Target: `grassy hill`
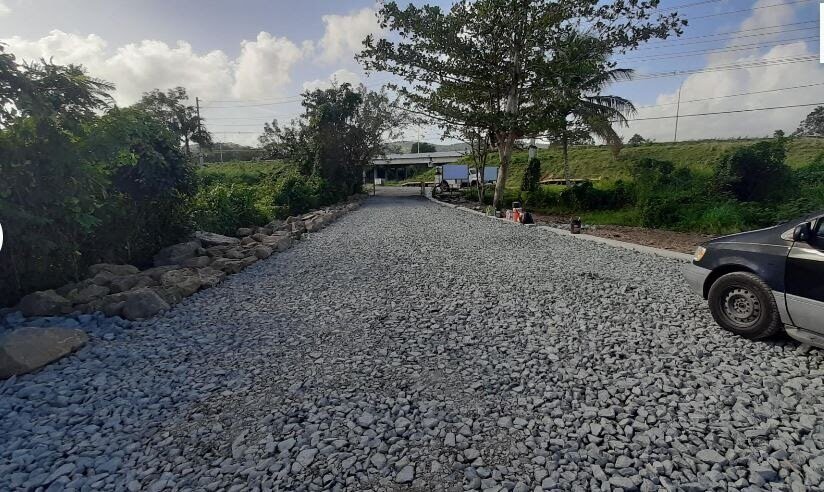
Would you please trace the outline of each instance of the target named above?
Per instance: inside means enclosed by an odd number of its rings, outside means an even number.
[[[738,140],[708,140],[673,143],[655,143],[634,147],[624,147],[616,160],[607,146],[585,146],[572,148],[569,152],[571,173],[575,178],[601,178],[605,180],[625,179],[630,177],[630,172],[634,161],[641,158],[651,158],[671,162],[680,167],[687,167],[698,173],[711,173],[715,165],[724,154],[735,148],[752,144],[762,139],[742,139]],[[811,164],[817,156],[824,153],[824,139],[816,138],[793,139],[788,146],[786,163],[793,168],[799,168]],[[541,161],[542,177],[563,177],[563,164],[561,148],[552,147],[545,149],[538,149],[538,157]],[[528,158],[527,151],[518,151],[514,155],[506,188],[519,188]],[[498,165],[499,161],[497,154],[490,156],[489,165]]]
[[[210,183],[219,182],[227,184],[235,183],[251,185],[258,184],[262,177],[272,174],[277,176],[292,168],[291,165],[279,160],[271,160],[269,161],[232,161],[221,163],[211,163],[197,169],[197,174],[206,184]]]

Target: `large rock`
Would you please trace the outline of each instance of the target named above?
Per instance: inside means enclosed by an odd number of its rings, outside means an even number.
[[[206,247],[215,246],[224,246],[237,244],[239,243],[239,239],[214,233],[202,231],[197,231],[195,234],[195,238],[201,241]]]
[[[218,258],[210,265],[212,268],[217,269],[228,274],[232,274],[237,273],[244,268],[244,263],[240,259]]]
[[[210,267],[207,267],[198,269],[198,273],[200,277],[202,284],[203,288],[209,287],[213,287],[217,285],[225,279],[226,275],[223,271]]]
[[[198,291],[201,285],[201,280],[196,269],[181,269],[167,272],[162,275],[160,281],[162,286],[168,288],[172,287],[178,290],[182,297],[187,297]]]
[[[101,271],[95,275],[91,278],[83,282],[93,283],[97,285],[104,286],[108,286],[111,282],[113,280],[119,276],[109,271]]]
[[[254,228],[238,228],[235,234],[239,237],[243,237],[252,235],[254,232]]]
[[[122,308],[122,312],[124,317],[130,320],[136,320],[150,317],[164,310],[169,309],[170,305],[153,290],[150,288],[141,288],[127,292],[125,302]]]
[[[161,275],[169,271],[174,270],[181,268],[179,264],[169,264],[171,265],[158,266],[142,271],[140,275],[148,276],[154,280],[159,282]]]
[[[102,272],[108,272],[116,276],[136,274],[140,270],[136,267],[131,265],[121,264],[111,264],[101,263],[99,264],[91,265],[88,270],[89,276],[93,277]]]
[[[154,257],[154,266],[180,265],[185,260],[200,255],[202,251],[202,244],[197,240],[190,241],[169,246],[160,250]]]
[[[173,286],[162,286],[158,286],[150,287],[161,299],[171,306],[175,305],[181,302],[184,298],[180,291],[177,287]]]
[[[80,329],[23,327],[19,328],[0,337],[0,379],[27,373],[44,366],[78,349],[88,341],[87,335]]]
[[[75,289],[68,293],[66,297],[75,304],[83,304],[88,303],[107,295],[110,291],[110,288],[101,285],[93,284],[80,289]]]
[[[212,258],[216,258],[223,257],[228,250],[233,248],[230,246],[214,246],[206,249],[206,254]]]
[[[241,259],[248,255],[247,253],[241,249],[237,248],[233,248],[224,252],[225,258],[234,259]]]
[[[157,281],[150,275],[145,272],[139,274],[129,275],[117,277],[112,280],[109,285],[110,290],[115,293],[120,292],[124,292],[138,288],[151,286],[157,284]]]
[[[42,291],[34,292],[23,297],[20,301],[17,307],[26,317],[36,316],[50,316],[71,313],[71,302],[64,297],[59,295],[53,290]]]
[[[291,235],[284,233],[279,233],[269,236],[265,236],[261,242],[263,244],[270,247],[279,252],[284,251],[292,246],[293,242]]]
[[[307,229],[306,228],[305,223],[302,221],[298,220],[291,223],[291,228],[292,226],[291,232],[294,233],[301,233],[299,234],[305,233]]]
[[[264,245],[259,245],[254,248],[253,251],[256,257],[260,259],[264,259],[270,257],[273,251],[271,247]]]
[[[212,259],[210,256],[199,256],[187,259],[182,262],[181,266],[187,267],[200,268],[208,266],[211,263]]]

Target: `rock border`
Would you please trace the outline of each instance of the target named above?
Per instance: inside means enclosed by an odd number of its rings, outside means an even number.
[[[490,216],[482,212],[465,207],[440,201],[427,193],[426,198],[435,203],[442,206],[459,210],[477,215],[495,221],[499,221],[514,226],[523,226],[547,231],[560,235],[582,240],[599,243],[648,254],[652,254],[668,258],[686,262],[691,262],[693,259],[692,255],[653,247],[606,238],[584,234],[572,234],[570,231],[553,227],[533,224],[524,225],[516,223],[507,219]]]
[[[87,278],[55,289],[33,292],[22,297],[15,309],[7,312],[20,311],[25,318],[49,316],[56,317],[77,313],[86,314],[101,312],[107,317],[120,317],[133,321],[148,318],[168,309],[198,291],[218,285],[229,275],[237,273],[256,262],[288,249],[305,234],[319,231],[345,214],[358,208],[363,198],[357,197],[346,202],[282,220],[275,220],[261,227],[244,227],[237,230],[237,238],[204,231],[196,231],[187,241],[162,248],[154,257],[153,267],[142,270],[127,264],[96,264],[89,267]]]

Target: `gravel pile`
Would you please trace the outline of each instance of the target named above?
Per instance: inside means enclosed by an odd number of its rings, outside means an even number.
[[[39,372],[0,383],[0,489],[226,490],[660,490],[815,490],[824,487],[824,356],[783,338],[762,342],[749,342],[717,329],[702,300],[687,291],[676,261],[489,220],[415,199],[373,198],[364,207],[274,258],[261,261],[214,288],[190,296],[164,315],[135,324],[113,337],[95,337],[83,350]]]

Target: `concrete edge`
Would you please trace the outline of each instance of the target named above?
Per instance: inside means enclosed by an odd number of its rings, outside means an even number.
[[[596,236],[585,234],[573,234],[567,230],[541,225],[526,225],[526,227],[534,228],[551,232],[559,235],[571,237],[582,240],[599,243],[643,253],[650,254],[686,262],[691,262],[693,258],[692,255],[663,249]],[[518,225],[511,221],[501,218],[487,216],[485,213],[460,206],[443,202],[436,199],[430,195],[426,195],[427,199],[441,206],[456,209],[483,217],[493,221],[499,221],[514,226]]]

